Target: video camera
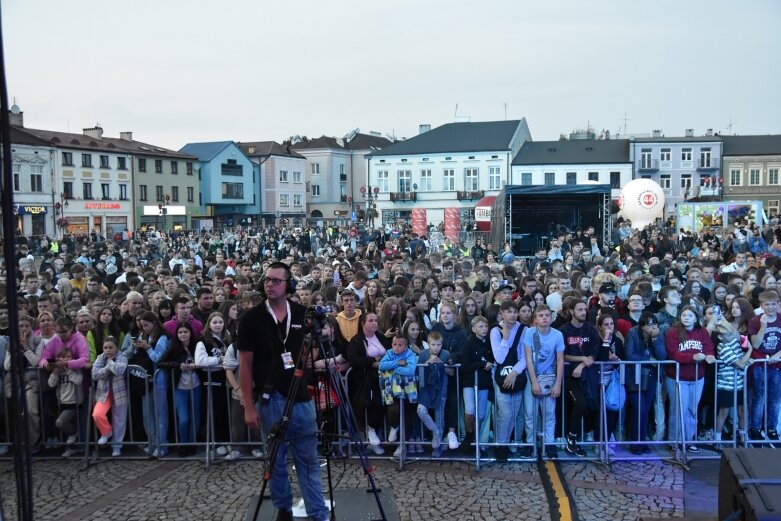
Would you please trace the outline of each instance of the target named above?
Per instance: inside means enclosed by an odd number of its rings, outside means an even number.
[[[326,321],[329,314],[335,311],[332,306],[310,306],[305,313],[305,326],[307,331],[315,335],[322,335],[323,328],[327,325]]]

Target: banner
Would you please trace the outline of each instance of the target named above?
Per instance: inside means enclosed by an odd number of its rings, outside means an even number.
[[[445,236],[454,241],[458,241],[460,230],[460,212],[459,208],[446,208],[444,211],[444,218]]]
[[[412,226],[413,232],[419,236],[425,235],[427,232],[427,213],[425,208],[413,208],[411,214]]]

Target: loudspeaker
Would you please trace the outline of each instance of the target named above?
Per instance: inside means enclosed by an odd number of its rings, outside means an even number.
[[[726,449],[722,455],[719,481],[718,519],[726,519],[752,521],[766,521],[781,520],[781,452],[775,449],[741,448],[739,449]],[[740,516],[734,513],[741,511]]]

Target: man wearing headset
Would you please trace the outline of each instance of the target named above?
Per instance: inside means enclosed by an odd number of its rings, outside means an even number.
[[[287,265],[279,262],[270,265],[260,283],[265,299],[242,316],[238,328],[238,342],[241,391],[243,397],[253,397],[252,401],[244,399],[245,422],[252,429],[262,429],[266,438],[273,425],[282,418],[287,396],[294,378],[295,367],[303,349],[305,307],[288,299],[288,295],[295,293],[295,282]],[[269,483],[272,502],[278,510],[277,521],[292,520],[293,496],[287,473],[286,453],[289,447],[293,456],[307,515],[314,520],[320,521],[329,519],[329,511],[325,504],[320,478],[320,468],[317,456],[317,430],[314,404],[306,388],[305,381],[301,381],[294,397],[295,403],[272,469]]]

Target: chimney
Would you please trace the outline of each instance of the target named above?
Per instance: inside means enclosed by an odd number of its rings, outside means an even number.
[[[251,154],[255,154],[256,150],[256,147],[254,146],[249,146],[248,149],[248,153]]]
[[[711,127],[710,129],[706,129],[705,137],[706,136],[713,136],[713,130]]]
[[[652,132],[652,137],[657,138],[662,137],[662,130],[660,129],[654,129]]]
[[[420,135],[427,132],[431,130],[431,125],[429,124],[420,124],[419,127],[419,135]]]
[[[685,129],[685,137],[694,137],[694,129]]]
[[[91,137],[95,139],[102,139],[103,131],[102,127],[97,123],[96,126],[92,128],[87,128],[83,129],[83,135]]]
[[[13,104],[9,112],[9,121],[10,125],[20,127],[24,127],[23,120],[23,113],[18,106],[19,105]]]
[[[130,131],[126,131],[124,132],[120,132],[120,139],[128,141],[132,141],[133,139],[133,133]]]
[[[609,130],[605,130],[605,138],[606,140],[610,140],[611,139],[611,135]]]

